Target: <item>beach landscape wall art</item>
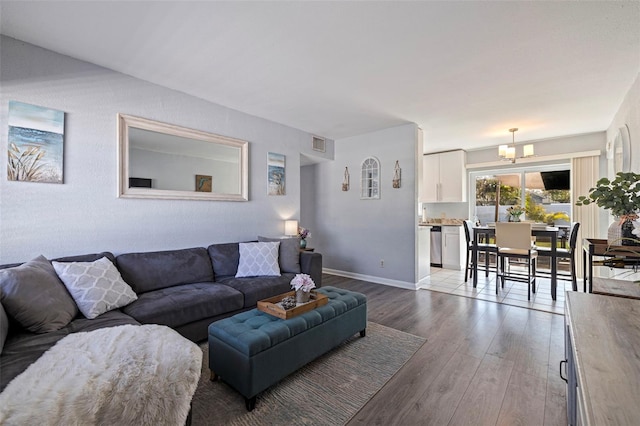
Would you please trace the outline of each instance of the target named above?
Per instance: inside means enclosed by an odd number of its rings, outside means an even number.
[[[268,176],[268,195],[285,195],[285,156],[286,155],[268,152],[267,156]]]
[[[16,101],[10,101],[8,117],[9,132],[8,137],[8,180],[53,183],[63,183],[64,124],[64,112],[56,110],[28,104]]]

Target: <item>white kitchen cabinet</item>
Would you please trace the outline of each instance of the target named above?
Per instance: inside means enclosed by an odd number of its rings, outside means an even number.
[[[466,201],[466,182],[467,182],[465,165],[466,161],[466,153],[462,150],[457,150],[439,153],[423,155],[423,159],[422,182],[420,192],[420,202],[462,202]]]
[[[442,268],[447,269],[462,270],[464,262],[466,259],[466,241],[462,227],[463,226],[442,226]]]

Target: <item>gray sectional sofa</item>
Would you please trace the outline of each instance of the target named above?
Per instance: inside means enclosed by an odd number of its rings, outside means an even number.
[[[121,308],[109,311],[93,319],[88,319],[79,313],[65,326],[57,330],[43,333],[35,333],[22,328],[9,314],[8,319],[9,326],[5,336],[4,346],[0,341],[0,393],[12,379],[23,371],[59,340],[72,333],[126,324],[159,324],[171,327],[190,340],[197,342],[208,338],[207,327],[212,322],[255,307],[258,300],[276,295],[291,290],[290,283],[296,273],[304,273],[311,276],[317,287],[321,287],[322,256],[318,253],[300,251],[293,242],[281,243],[279,256],[280,276],[255,276],[236,278],[240,256],[239,243],[215,244],[205,248],[200,247],[187,249],[140,253],[127,253],[116,256],[109,252],[54,259],[58,262],[90,262],[105,256],[114,263],[123,279],[136,293],[138,299]],[[18,265],[0,265],[0,270]]]

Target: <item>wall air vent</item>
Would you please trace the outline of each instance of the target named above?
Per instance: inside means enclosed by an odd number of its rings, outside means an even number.
[[[314,135],[312,142],[312,149],[316,151],[323,152],[325,152],[325,139],[323,138],[315,137]]]

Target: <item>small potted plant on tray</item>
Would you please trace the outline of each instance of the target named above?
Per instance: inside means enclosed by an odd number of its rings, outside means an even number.
[[[310,276],[306,274],[297,274],[291,282],[291,286],[296,292],[296,303],[305,303],[309,301],[310,297],[310,293],[312,289],[316,287],[314,282]]]

